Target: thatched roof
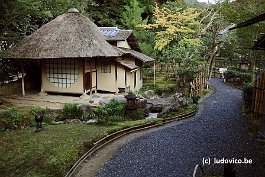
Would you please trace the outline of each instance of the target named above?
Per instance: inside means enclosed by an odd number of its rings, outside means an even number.
[[[117,49],[121,51],[123,54],[127,54],[132,56],[146,63],[151,62],[151,63],[156,61],[155,60],[155,59],[152,58],[148,56],[134,50],[125,48],[118,48],[117,46]]]
[[[57,58],[69,58],[106,57],[121,56],[122,54],[116,49],[108,43],[96,25],[86,17],[79,13],[78,9],[70,8],[68,12],[61,15],[56,18],[48,23],[44,25],[11,49],[11,53],[8,58],[23,58],[34,59]]]

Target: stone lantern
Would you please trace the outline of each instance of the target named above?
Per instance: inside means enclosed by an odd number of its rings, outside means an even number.
[[[126,100],[127,100],[126,109],[127,110],[131,111],[136,110],[136,96],[131,92],[129,92],[128,95],[125,96]]]

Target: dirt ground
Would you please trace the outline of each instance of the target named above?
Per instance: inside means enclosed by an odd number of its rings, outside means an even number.
[[[93,107],[95,107],[99,105],[100,100],[116,98],[124,97],[124,95],[116,95],[109,93],[110,94],[103,93],[105,94],[93,94],[92,98],[93,102],[93,103],[90,102],[90,98],[88,95],[84,96],[80,96],[78,95],[74,96],[50,94],[41,93],[37,91],[27,91],[26,89],[26,94],[24,97],[22,94],[21,83],[17,82],[13,82],[13,83],[6,84],[4,85],[0,85],[0,101],[2,101],[2,105],[0,107],[1,108],[3,109],[11,107],[25,107],[27,106],[32,107],[39,106],[43,108],[56,109],[62,109],[65,102],[66,103],[79,103],[89,105]]]

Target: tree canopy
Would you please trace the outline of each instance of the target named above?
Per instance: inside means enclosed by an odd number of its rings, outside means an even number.
[[[265,22],[258,23],[245,28],[235,30],[223,36],[219,36],[218,32],[232,23],[239,23],[265,12],[265,5],[262,0],[253,0],[245,1],[241,0],[233,1],[226,0],[213,5],[209,5],[192,0],[92,0],[88,1],[84,0],[14,0],[2,0],[0,3],[0,37],[1,51],[6,50],[15,43],[21,40],[43,25],[57,16],[65,12],[71,7],[76,7],[99,26],[117,26],[123,29],[133,29],[142,50],[142,52],[155,58],[159,61],[181,65],[175,73],[186,73],[183,71],[191,71],[195,73],[204,68],[209,73],[214,65],[217,57],[222,58],[224,66],[237,65],[242,58],[247,58],[251,63],[254,56],[261,58],[257,64],[259,68],[264,67],[264,57],[258,52],[254,55],[250,49],[255,41],[265,29]]]

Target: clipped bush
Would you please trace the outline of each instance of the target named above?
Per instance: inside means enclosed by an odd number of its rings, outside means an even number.
[[[13,108],[3,111],[0,112],[0,129],[5,131],[8,130],[14,130],[18,128],[21,128],[23,126],[27,126],[23,124],[25,124],[25,121],[23,119],[23,115],[17,110]]]
[[[62,118],[63,120],[68,119],[83,119],[83,112],[81,108],[79,107],[78,103],[65,103],[63,109],[62,114]]]
[[[225,72],[224,75],[227,81],[233,82],[242,83],[250,82],[251,80],[252,74],[250,72],[239,70],[241,69],[233,68],[229,68],[228,71]]]

